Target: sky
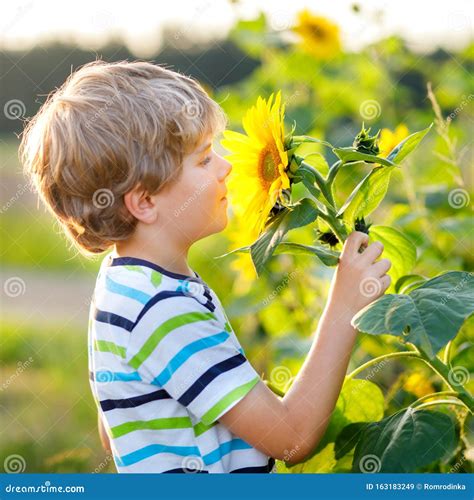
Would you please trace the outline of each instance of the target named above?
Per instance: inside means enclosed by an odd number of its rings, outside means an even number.
[[[473,9],[470,0],[452,0],[440,2],[429,2],[421,0],[362,0],[358,2],[346,0],[242,0],[235,2],[227,0],[136,0],[132,2],[121,0],[82,0],[78,2],[69,2],[62,0],[19,0],[2,3],[0,14],[0,47],[10,49],[23,49],[53,39],[67,40],[89,48],[96,48],[112,36],[120,36],[137,56],[144,57],[153,54],[162,42],[161,34],[163,26],[174,25],[177,35],[184,34],[195,40],[225,35],[238,18],[253,19],[262,10],[267,14],[273,29],[286,30],[291,26],[298,11],[305,8],[334,20],[341,28],[344,43],[347,50],[356,50],[368,43],[394,33],[402,35],[413,50],[424,52],[441,47],[455,50],[463,48],[468,42],[473,40]],[[357,16],[350,8],[355,2],[362,8]]]

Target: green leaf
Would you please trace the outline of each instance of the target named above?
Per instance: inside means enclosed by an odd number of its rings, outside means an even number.
[[[373,302],[357,313],[352,320],[352,325],[362,332],[374,335],[387,334],[400,336],[424,350],[430,358],[434,358],[439,350],[455,337],[464,322],[474,311],[474,282],[472,273],[457,271],[445,273],[427,281],[413,290],[407,295],[385,295]]]
[[[384,414],[384,397],[380,388],[371,381],[363,379],[352,379],[346,378],[334,410],[331,416],[328,426],[324,435],[314,452],[317,453],[323,449],[329,442],[335,442],[337,437],[344,427],[351,423],[358,422],[370,422],[382,419]]]
[[[350,148],[333,148],[333,152],[342,160],[344,164],[351,162],[355,162],[362,161],[370,163],[374,163],[379,164],[385,166],[395,166],[395,164],[389,159],[365,153],[362,153],[354,149],[349,147]]]
[[[363,422],[356,422],[348,425],[341,431],[337,437],[335,444],[335,456],[337,460],[338,460],[351,451],[357,444],[362,434],[362,430],[366,427],[367,423]]]
[[[369,236],[370,242],[379,241],[385,246],[381,258],[387,258],[391,261],[392,265],[387,274],[391,277],[391,284],[387,291],[389,293],[395,291],[395,285],[400,277],[409,273],[413,268],[416,262],[416,247],[404,234],[392,227],[378,225],[374,225],[370,227]]]
[[[312,196],[313,196],[320,201],[322,197],[321,192],[315,183],[314,174],[310,170],[300,167],[299,166],[297,173],[294,178],[294,182],[302,182]]]
[[[275,219],[262,234],[256,242],[251,245],[250,252],[257,273],[260,274],[268,261],[273,254],[275,249],[280,243],[285,235],[288,231],[314,222],[318,216],[319,212],[314,201],[308,198],[304,198],[290,209],[284,209]]]
[[[402,276],[397,279],[394,285],[394,289],[395,293],[405,294],[409,292],[423,283],[428,279],[420,275],[416,274],[408,274],[403,276]]]
[[[443,413],[429,410],[416,410],[410,407],[405,411],[399,412],[378,422],[367,424],[363,430],[354,454],[353,472],[410,473],[441,458],[447,453],[452,452],[456,446],[455,426],[450,416]]]
[[[391,173],[394,167],[376,167],[357,185],[349,197],[339,211],[337,215],[339,217],[342,215],[344,221],[351,227],[356,218],[365,217],[374,211],[385,196],[388,188]]]
[[[312,246],[289,242],[282,242],[276,248],[274,254],[289,254],[300,255],[317,256],[321,261],[321,262],[327,266],[334,266],[338,264],[340,253],[321,246]]]
[[[278,463],[277,468],[277,473],[326,473],[331,472],[336,463],[334,452],[334,443],[329,443],[323,450],[304,462],[289,467],[283,462]]]
[[[418,145],[424,137],[430,130],[432,127],[432,123],[428,128],[414,133],[407,137],[401,142],[387,155],[387,159],[399,165]]]

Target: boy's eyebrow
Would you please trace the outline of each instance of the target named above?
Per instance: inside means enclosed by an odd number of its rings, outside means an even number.
[[[196,151],[196,154],[199,154],[205,151],[211,147],[212,146],[212,142],[209,142],[204,145]]]

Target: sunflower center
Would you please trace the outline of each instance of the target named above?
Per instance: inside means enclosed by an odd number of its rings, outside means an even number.
[[[309,27],[309,31],[310,30],[312,36],[316,39],[320,40],[324,40],[326,36],[325,30],[321,27],[317,25],[313,25]]]
[[[271,147],[267,147],[262,151],[260,155],[259,168],[259,173],[262,180],[266,183],[272,183],[278,176],[278,170],[277,166],[279,162],[279,155]]]

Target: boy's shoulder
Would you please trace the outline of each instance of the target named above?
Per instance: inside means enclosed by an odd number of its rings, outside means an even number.
[[[150,262],[140,259],[128,257],[114,258],[110,253],[103,261],[98,275],[94,295],[94,302],[98,310],[106,310],[125,317],[130,320],[135,322],[149,310],[153,308],[155,315],[168,309],[168,314],[173,311],[177,312],[187,310],[206,311],[214,314],[216,309],[221,307],[218,299],[209,287],[198,275],[190,277],[170,272]]]

